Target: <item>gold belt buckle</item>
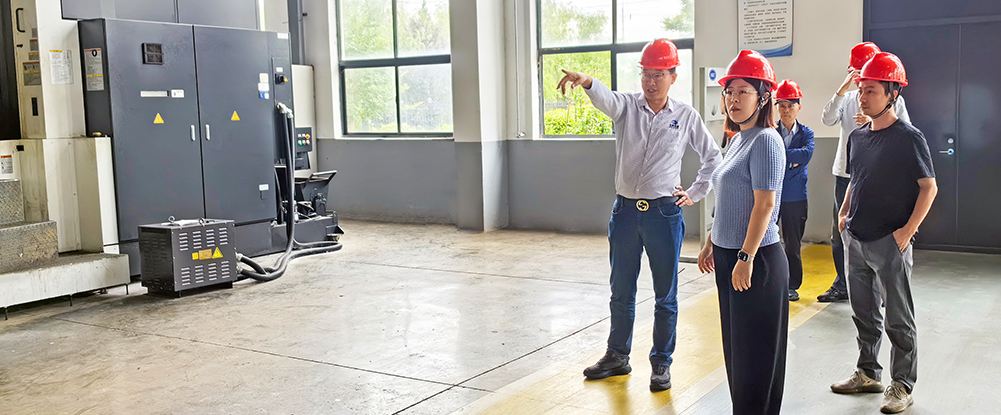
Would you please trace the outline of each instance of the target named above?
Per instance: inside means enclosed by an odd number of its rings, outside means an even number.
[[[639,211],[644,212],[648,210],[650,206],[648,202],[645,200],[639,200],[636,202],[636,206]]]

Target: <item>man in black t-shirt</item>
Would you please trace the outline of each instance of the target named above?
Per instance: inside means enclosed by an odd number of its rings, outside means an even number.
[[[856,371],[849,379],[830,385],[836,393],[885,392],[881,410],[885,413],[901,413],[913,402],[911,395],[916,379],[916,329],[910,283],[913,261],[911,241],[931,206],[937,192],[934,170],[927,143],[922,133],[909,123],[897,119],[893,105],[902,87],[908,85],[903,66],[895,55],[880,52],[864,65],[859,81],[859,106],[873,121],[853,131],[848,140],[848,169],[851,179],[839,216],[839,225],[845,245],[849,297],[857,330],[860,353]],[[892,345],[891,385],[884,391],[880,379],[882,368],[877,360],[883,330],[883,315],[879,307],[885,303],[886,331]]]

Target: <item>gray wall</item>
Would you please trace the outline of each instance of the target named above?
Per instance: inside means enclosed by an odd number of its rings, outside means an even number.
[[[615,197],[614,182],[614,142],[610,140],[592,141],[564,141],[520,140],[509,142],[509,175],[510,227],[522,229],[538,229],[593,233],[606,233],[611,207]]]
[[[330,207],[346,218],[412,222],[457,223],[456,188],[464,183],[481,185],[482,177],[459,182],[456,162],[479,159],[482,150],[481,143],[455,143],[450,140],[336,140],[324,139],[317,142],[319,170],[334,169],[340,171],[331,184]],[[614,142],[610,140],[512,140],[506,142],[509,228],[604,234],[606,230],[609,214],[614,197]],[[805,240],[815,242],[829,242],[832,217],[834,180],[831,170],[837,138],[817,138],[814,157],[810,164],[809,196],[810,204]],[[683,160],[682,182],[687,186],[693,181],[699,165],[697,154],[689,150]],[[688,237],[698,237],[699,212],[697,205],[684,210]],[[470,147],[464,157],[457,157],[458,144]]]
[[[808,168],[809,175],[808,186],[808,200],[809,206],[808,219],[804,236],[804,241],[817,242],[829,242],[831,237],[831,228],[833,219],[834,191],[835,181],[832,171],[834,156],[838,141],[838,137],[815,138],[815,148],[813,157]]]
[[[317,141],[318,167],[320,171],[339,170],[331,182],[328,199],[329,208],[337,211],[340,216],[348,218],[414,222],[456,223],[456,190],[457,184],[455,143],[450,140],[340,140],[322,139]]]
[[[250,29],[258,29],[258,9],[257,0],[62,0],[62,14],[64,19],[113,18],[135,20],[197,24]]]

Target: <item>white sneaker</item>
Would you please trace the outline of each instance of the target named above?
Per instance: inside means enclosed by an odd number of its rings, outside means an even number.
[[[832,392],[843,394],[866,393],[880,393],[884,391],[882,384],[878,381],[870,378],[863,373],[861,369],[857,369],[848,379],[831,385]]]
[[[907,391],[905,386],[897,381],[893,381],[884,393],[884,397],[881,407],[881,412],[889,414],[898,413],[902,412],[906,409],[913,403],[913,399]]]

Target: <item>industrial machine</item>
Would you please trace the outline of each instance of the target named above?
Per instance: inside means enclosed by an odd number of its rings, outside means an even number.
[[[265,26],[258,2],[247,0],[159,2],[152,0],[132,1],[0,0],[0,180],[17,180],[20,197],[0,191],[0,197],[23,213],[23,223],[4,224],[0,251],[15,253],[19,261],[45,256],[29,268],[0,266],[0,307],[123,285],[141,273],[140,226],[162,224],[171,216],[184,219],[213,218],[231,221],[232,266],[237,278],[274,279],[292,257],[339,248],[333,241],[340,233],[335,212],[325,211],[326,188],[310,190],[310,200],[295,197],[294,175],[307,175],[314,141],[311,129],[297,134],[294,128],[312,126],[311,67],[290,64],[290,35],[254,30]],[[5,238],[42,222],[48,231],[45,244],[32,244],[32,237]],[[247,257],[285,251],[273,268],[259,266]],[[302,107],[298,125],[292,111]],[[175,293],[184,283],[163,289]],[[1,265],[16,265],[4,257]],[[179,247],[161,246],[168,253]]]
[[[299,201],[287,189],[294,170],[310,168],[307,155],[312,148],[311,130],[296,134],[293,119],[292,75],[288,34],[281,33],[182,24],[106,19],[80,20],[79,29],[87,135],[94,137],[111,136],[119,250],[129,255],[132,275],[140,274],[140,226],[161,223],[168,217],[232,219],[231,246],[244,257],[281,251],[297,241],[289,237],[292,225],[298,226],[298,242],[311,243],[334,240],[340,235],[335,212],[318,211],[311,217],[300,219],[296,213]]]

